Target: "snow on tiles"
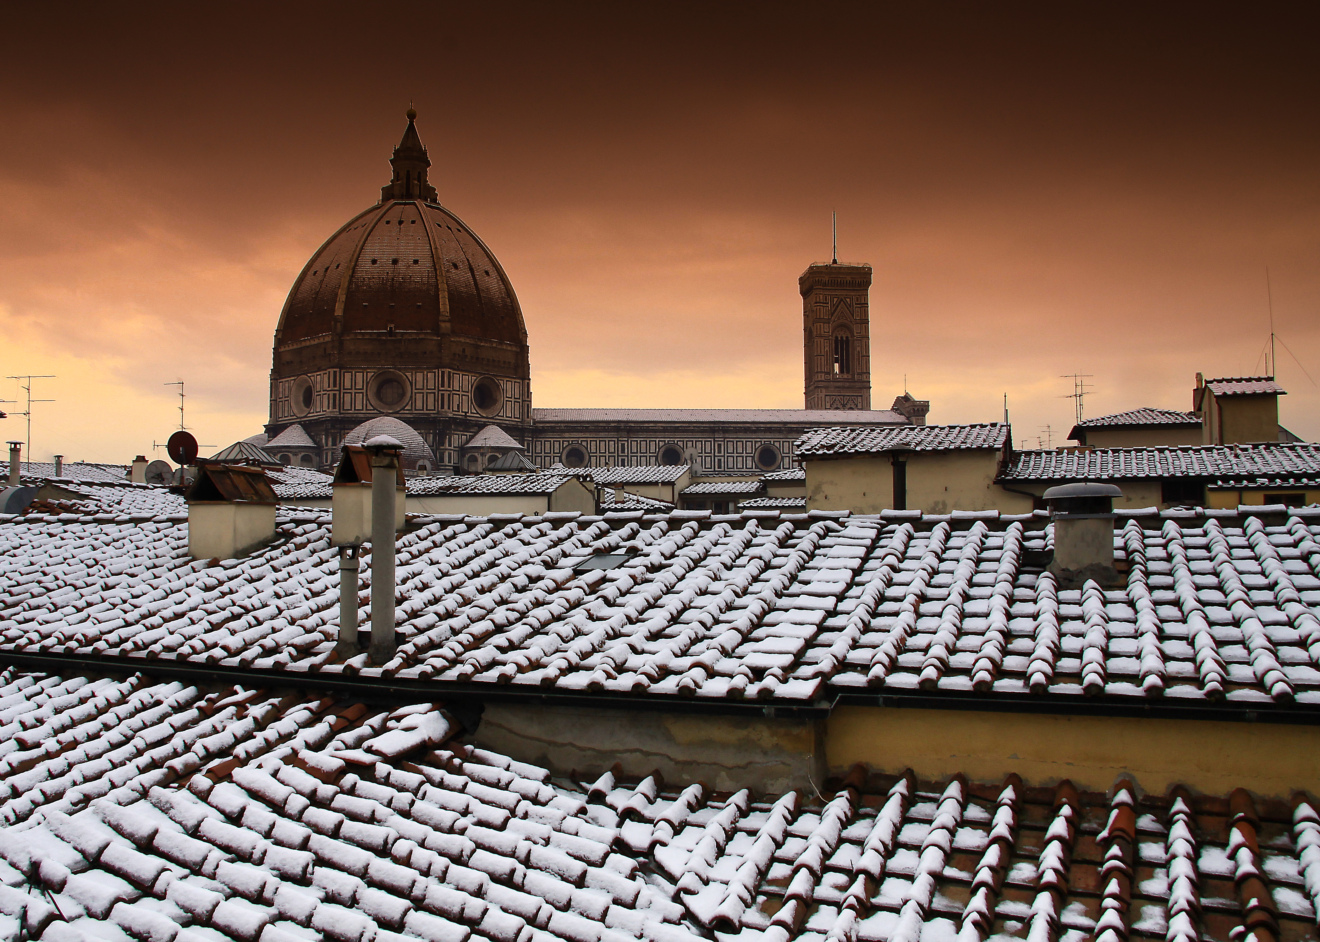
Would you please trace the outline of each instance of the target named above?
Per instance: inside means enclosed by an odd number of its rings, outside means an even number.
[[[716,793],[699,784],[669,789],[657,774],[625,781],[613,772],[579,783],[460,743],[458,726],[434,703],[385,710],[351,702],[228,687],[207,692],[177,683],[19,673],[0,671],[0,938],[69,942],[110,939],[234,942],[443,940],[447,942],[687,942],[738,937],[767,942],[910,942],[1021,937],[1049,942],[1255,938],[1267,942],[1315,937],[1320,816],[1313,798],[1259,802],[1240,789],[1226,796],[1142,795],[1135,783],[1120,780],[1108,794],[1081,793],[1068,784],[1030,788],[1014,775],[1000,783],[874,775],[860,766],[819,794]]]
[[[248,670],[396,677],[413,682],[511,684],[576,691],[799,702],[878,690],[1228,701],[1253,708],[1320,702],[1320,516],[1303,509],[1266,516],[1170,513],[1118,519],[1115,558],[1126,584],[1062,588],[1037,562],[1052,543],[1052,528],[1044,517],[776,515],[773,511],[723,517],[700,513],[413,518],[397,543],[398,654],[384,666],[337,658],[339,571],[324,511],[285,509],[274,542],[245,558],[212,564],[187,557],[186,519],[161,513],[36,513],[0,520],[0,650],[84,658],[172,660]],[[368,548],[360,583],[359,629],[368,627],[371,579]],[[613,568],[576,567],[606,555]]]

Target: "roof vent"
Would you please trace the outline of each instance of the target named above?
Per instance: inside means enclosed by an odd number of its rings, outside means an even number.
[[[1114,528],[1113,499],[1122,496],[1122,491],[1114,485],[1098,483],[1074,483],[1049,488],[1042,495],[1049,507],[1054,526],[1054,556],[1049,568],[1063,588],[1076,588],[1091,579],[1104,586],[1122,584],[1123,580],[1114,565]]]

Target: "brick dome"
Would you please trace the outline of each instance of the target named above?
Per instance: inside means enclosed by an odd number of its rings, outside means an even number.
[[[395,152],[395,179],[384,187],[381,201],[353,217],[320,247],[307,263],[290,291],[276,332],[276,345],[299,344],[323,336],[402,334],[450,335],[520,345],[527,344],[526,328],[514,288],[493,254],[467,224],[437,202],[435,188],[427,182],[428,161],[411,118],[402,142]]]

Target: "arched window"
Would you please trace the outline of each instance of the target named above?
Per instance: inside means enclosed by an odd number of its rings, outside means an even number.
[[[844,333],[836,333],[833,339],[833,375],[838,376],[846,376],[851,374],[851,338]]]

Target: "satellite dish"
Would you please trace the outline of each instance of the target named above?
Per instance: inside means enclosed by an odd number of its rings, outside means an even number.
[[[167,452],[170,458],[177,464],[184,466],[194,464],[198,454],[198,444],[194,436],[185,431],[181,430],[173,433],[167,441]]]
[[[145,470],[145,482],[153,485],[170,485],[173,480],[174,470],[169,462],[157,459],[149,463]]]

